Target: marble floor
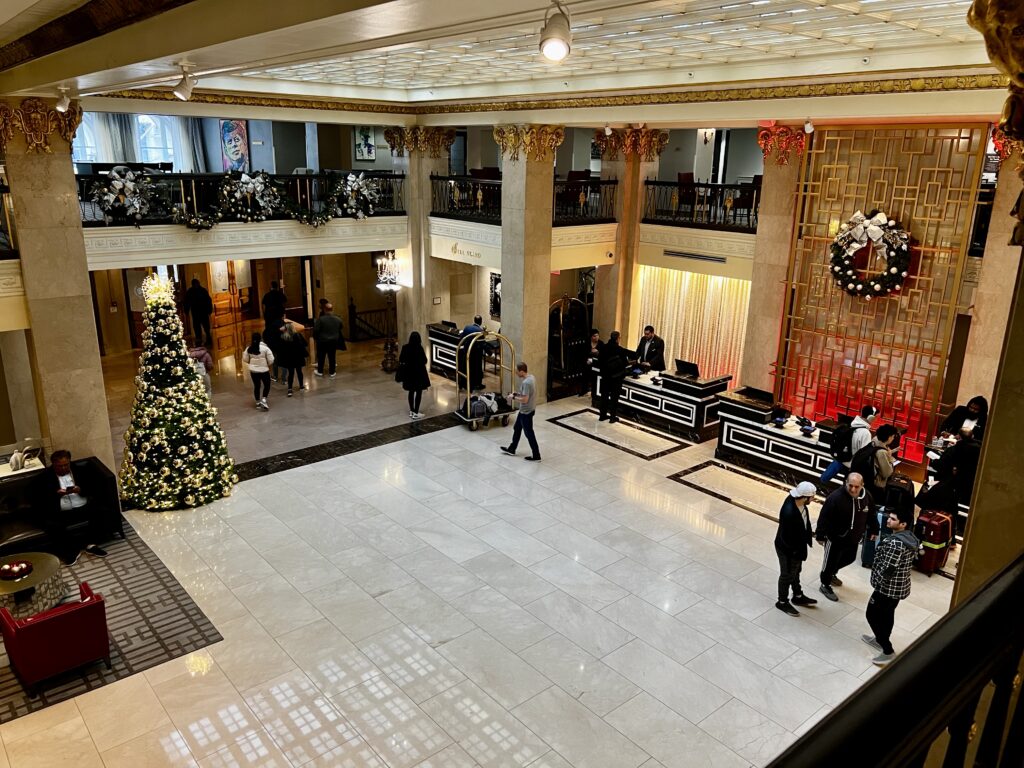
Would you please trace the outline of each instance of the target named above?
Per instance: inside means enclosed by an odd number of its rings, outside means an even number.
[[[580,400],[541,405],[535,425],[545,461],[537,465],[499,452],[511,428],[470,431],[461,426],[247,481],[231,497],[195,511],[163,514],[128,513],[129,519],[225,636],[219,644],[0,727],[0,766],[231,766],[413,768],[525,766],[532,768],[668,768],[763,765],[877,671],[870,663],[873,651],[861,642],[869,572],[858,565],[844,569],[839,603],[822,602],[793,619],[775,609],[774,522],[667,477],[712,459],[713,444],[692,445],[649,460],[598,441],[624,426],[574,422],[577,432],[546,420],[580,410]],[[894,644],[901,651],[946,611],[953,582],[914,573],[912,595],[897,609]],[[812,590],[822,551],[814,548],[803,581]],[[766,484],[758,504],[779,506],[783,492]],[[659,448],[643,437],[636,448]]]

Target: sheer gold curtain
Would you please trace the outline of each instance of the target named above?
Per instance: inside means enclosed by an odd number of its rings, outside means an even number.
[[[702,377],[710,377],[731,374],[738,386],[745,333],[750,287],[749,281],[641,265],[639,271],[641,306],[641,316],[636,338],[644,325],[653,325],[666,344],[666,362],[672,369],[674,357],[698,363]]]

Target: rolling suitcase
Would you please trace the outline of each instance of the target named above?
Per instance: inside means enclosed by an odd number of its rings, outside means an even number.
[[[889,510],[911,510],[914,504],[915,492],[912,480],[906,475],[894,473],[887,482],[884,492],[883,506]]]
[[[877,513],[877,517],[879,526],[879,533],[875,541],[871,541],[868,531],[865,531],[862,543],[861,556],[861,562],[863,567],[868,568],[872,568],[876,548],[883,538],[891,534],[885,523],[888,514],[883,509]]]
[[[915,526],[915,534],[921,542],[923,549],[923,553],[914,565],[920,571],[930,575],[945,565],[949,552],[949,545],[952,534],[952,518],[944,512],[930,511],[922,511]]]

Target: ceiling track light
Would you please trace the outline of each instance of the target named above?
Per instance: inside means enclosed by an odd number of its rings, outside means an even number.
[[[56,111],[60,113],[66,113],[70,106],[71,100],[67,92],[69,88],[62,86],[58,88],[59,96],[55,104]]]
[[[815,126],[809,117],[805,122],[803,127],[805,134],[811,134],[815,131]]]
[[[571,19],[568,11],[559,0],[552,0],[552,4],[545,13],[544,24],[540,32],[539,49],[542,55],[548,60],[554,62],[561,62],[568,56],[571,50]]]
[[[175,97],[182,101],[189,101],[191,97],[193,89],[198,84],[198,78],[190,74],[186,66],[181,66],[182,75],[181,80],[176,84],[172,90]]]

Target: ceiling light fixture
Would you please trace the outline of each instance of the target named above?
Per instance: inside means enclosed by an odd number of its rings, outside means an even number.
[[[552,6],[547,9],[544,20],[544,24],[540,32],[539,50],[546,59],[553,62],[561,62],[570,54],[572,37],[570,26],[571,22],[568,10],[559,0],[552,0]]]
[[[806,134],[811,134],[815,131],[815,126],[810,118],[805,121],[803,129]]]
[[[67,88],[62,86],[58,88],[59,94],[60,94],[57,100],[55,106],[56,111],[60,113],[66,113],[69,107],[71,100],[67,93]]]
[[[198,84],[198,79],[190,74],[187,68],[183,65],[181,68],[182,72],[182,79],[177,83],[173,89],[173,93],[178,100],[187,101],[191,98],[193,88]]]

